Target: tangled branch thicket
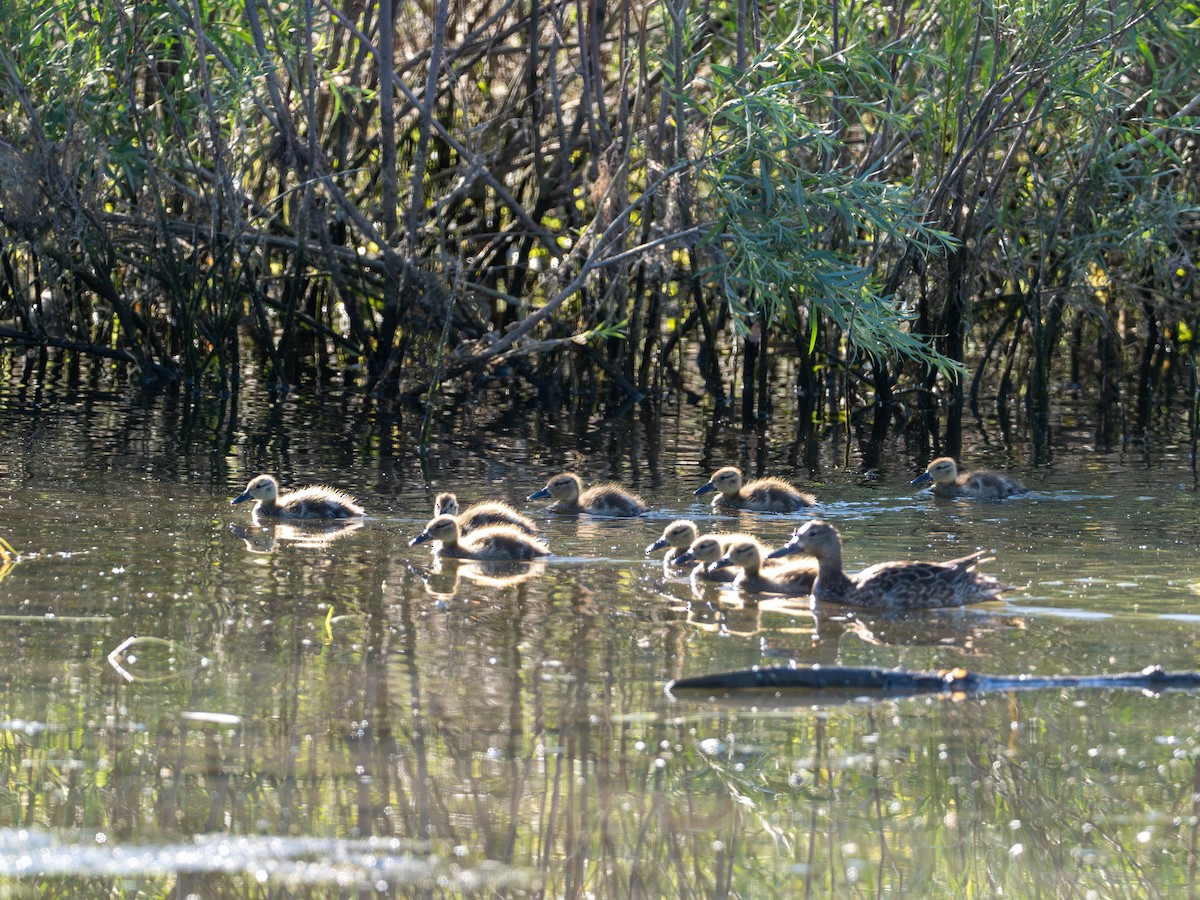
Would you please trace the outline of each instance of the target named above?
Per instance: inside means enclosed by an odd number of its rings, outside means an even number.
[[[1194,5],[920,2],[877,7],[851,2],[805,5],[486,0],[431,4],[166,0],[131,5],[37,0],[0,7],[0,338],[133,364],[145,379],[229,382],[245,371],[247,347],[275,386],[297,385],[315,368],[341,370],[372,395],[417,397],[445,382],[468,384],[496,373],[534,385],[548,403],[575,395],[636,397],[694,382],[723,397],[730,370],[717,365],[727,348],[740,349],[744,416],[764,415],[771,357],[786,354],[805,418],[872,408],[877,431],[915,421],[955,446],[964,404],[979,405],[982,384],[1003,416],[1012,405],[1034,425],[1046,422],[1057,384],[1091,390],[1121,429],[1149,429],[1166,391],[1195,384],[1179,374],[1196,329],[1197,155],[1200,54]]]

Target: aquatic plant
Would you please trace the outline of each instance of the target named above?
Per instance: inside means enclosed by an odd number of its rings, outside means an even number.
[[[964,407],[995,414],[1005,429],[1029,425],[1037,457],[1047,454],[1050,407],[1068,390],[1094,397],[1102,409],[1100,441],[1161,428],[1172,397],[1195,395],[1194,368],[1172,363],[1193,353],[1197,190],[1192,128],[1199,49],[1176,6],[1000,5],[986,9],[956,0],[867,11],[848,7],[632,5],[611,9],[492,0],[401,9],[391,0],[350,10],[327,4],[209,4],[202,12],[167,0],[129,6],[40,0],[1,8],[0,90],[9,101],[0,112],[0,341],[78,355],[149,381],[228,389],[260,371],[277,392],[345,382],[377,398],[437,406],[446,392],[504,377],[548,404],[613,404],[702,388],[723,404],[740,390],[745,424],[769,417],[781,385],[795,393],[797,427],[861,425],[867,463],[890,426],[919,430],[925,443],[957,454]]]

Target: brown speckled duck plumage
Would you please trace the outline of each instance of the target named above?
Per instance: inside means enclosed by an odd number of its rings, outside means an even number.
[[[953,607],[996,599],[1006,587],[994,578],[975,571],[976,565],[985,560],[985,550],[943,563],[902,561],[879,563],[849,576],[843,571],[841,535],[829,522],[814,519],[797,530],[786,544],[770,554],[772,559],[794,553],[803,553],[817,558],[819,569],[812,593],[816,600],[878,611],[897,611]]]
[[[308,486],[280,496],[277,482],[271,475],[259,475],[249,482],[244,492],[233,499],[231,505],[253,500],[257,501],[253,509],[254,515],[280,518],[303,519],[338,519],[358,517],[365,515],[364,511],[349,494],[327,486]]]
[[[742,472],[736,467],[728,466],[717,470],[708,482],[694,492],[695,497],[714,491],[718,492],[711,503],[714,508],[721,507],[751,511],[787,513],[814,506],[817,500],[811,495],[800,491],[785,481],[775,478],[763,478],[744,483]]]
[[[572,473],[562,473],[551,478],[543,488],[529,495],[528,500],[551,499],[555,501],[550,507],[551,511],[576,514],[585,513],[596,516],[615,517],[636,517],[647,511],[648,507],[640,497],[615,484],[600,484],[584,490],[580,478]]]
[[[456,495],[450,492],[442,492],[435,497],[434,517],[445,515],[453,516],[457,519],[461,535],[466,535],[481,528],[498,525],[509,525],[531,536],[539,536],[539,529],[533,521],[506,504],[496,501],[487,501],[475,504],[460,511]]]
[[[917,485],[932,481],[931,490],[935,495],[947,497],[984,500],[1001,500],[1028,494],[1029,490],[1016,478],[991,470],[976,470],[960,473],[954,459],[950,457],[941,457],[931,461],[925,472],[913,479],[912,484]]]
[[[461,533],[456,518],[443,514],[431,520],[423,531],[409,542],[411,547],[432,540],[440,543],[439,554],[450,558],[476,560],[529,560],[549,555],[549,548],[542,542],[509,525],[498,525],[483,527],[465,535]]]

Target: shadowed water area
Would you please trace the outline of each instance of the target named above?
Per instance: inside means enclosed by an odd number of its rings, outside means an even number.
[[[61,387],[39,390],[0,386],[0,534],[19,555],[0,582],[7,651],[2,657],[0,874],[6,891],[44,895],[91,893],[324,896],[344,892],[500,896],[816,896],[884,892],[935,896],[1183,893],[1195,891],[1200,720],[1195,694],[1056,689],[1008,694],[809,705],[800,694],[758,699],[758,706],[673,698],[663,691],[670,678],[751,666],[813,663],[1043,675],[1200,668],[1195,484],[1185,449],[1100,453],[1063,427],[1054,464],[1015,471],[1036,493],[1004,504],[937,500],[908,484],[924,466],[898,443],[875,479],[841,468],[836,442],[795,451],[784,423],[754,441],[698,408],[635,409],[623,419],[583,426],[479,403],[437,423],[424,459],[413,448],[420,418],[384,419],[336,401],[235,409]],[[983,568],[1014,587],[1001,600],[965,609],[887,616],[779,599],[750,602],[725,586],[694,587],[644,550],[677,516],[780,544],[808,514],[716,516],[692,492],[722,463],[788,478],[821,500],[816,513],[842,528],[849,571],[886,559],[949,559],[986,547],[997,557]],[[504,498],[536,520],[555,555],[522,571],[435,560],[428,545],[410,547],[440,490],[456,490],[462,503]],[[263,523],[230,502],[259,471],[276,473],[285,487],[328,481],[356,496],[371,515],[339,531]],[[557,516],[522,499],[562,468],[636,488],[653,510],[631,522]],[[1005,462],[977,447],[966,463]]]

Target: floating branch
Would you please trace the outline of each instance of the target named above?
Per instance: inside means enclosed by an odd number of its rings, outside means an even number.
[[[180,678],[198,669],[203,662],[199,655],[175,641],[149,636],[130,636],[108,654],[107,660],[116,673],[127,682],[159,682]]]
[[[832,667],[814,666],[807,668],[778,667],[750,669],[674,680],[667,685],[666,693],[677,698],[682,694],[709,693],[705,699],[749,703],[763,699],[764,692],[769,692],[772,703],[787,705],[791,697],[782,695],[781,691],[805,692],[795,698],[800,706],[908,696],[931,693],[959,697],[993,691],[1034,690],[1062,688],[1114,688],[1137,689],[1152,695],[1171,690],[1200,690],[1200,672],[1168,673],[1158,666],[1150,666],[1138,672],[1108,675],[1078,676],[986,676],[959,668],[938,672],[912,672],[871,667]],[[730,692],[747,692],[740,697]]]

